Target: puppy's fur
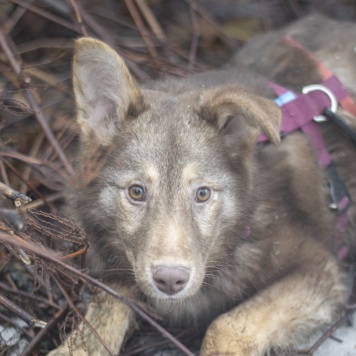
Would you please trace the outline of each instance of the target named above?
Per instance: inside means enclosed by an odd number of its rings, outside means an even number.
[[[322,20],[321,16],[315,15],[291,26],[284,31],[265,35],[251,42],[235,59],[233,68],[227,71],[197,75],[183,80],[169,79],[139,87],[129,73],[122,59],[110,48],[100,41],[84,38],[77,41],[73,66],[73,80],[79,120],[82,130],[82,173],[94,148],[104,148],[110,153],[98,176],[84,188],[73,190],[71,201],[74,215],[89,235],[92,272],[104,279],[124,295],[145,299],[163,318],[165,323],[187,325],[195,322],[208,327],[202,346],[202,354],[260,355],[271,350],[285,350],[304,340],[313,332],[332,322],[346,298],[342,275],[329,247],[335,232],[334,217],[328,208],[328,192],[314,152],[307,138],[301,133],[293,133],[279,142],[280,111],[270,98],[274,98],[263,77],[275,80],[297,91],[305,85],[320,81],[317,68],[305,55],[281,43],[285,33],[293,36],[312,51],[336,73],[353,94],[356,73],[353,46],[343,42],[345,25],[356,36],[356,26]],[[118,352],[135,315],[128,307],[108,297],[99,307],[93,301],[86,316],[113,351]],[[330,124],[322,124],[327,144],[352,197],[356,198],[356,162],[352,158],[356,149]],[[158,285],[155,273],[162,268],[187,277],[178,292],[167,292]],[[74,355],[105,355],[104,349],[90,332],[85,332],[86,352],[79,343],[75,346]],[[355,238],[356,209],[353,204],[348,211],[349,223],[348,240]],[[145,190],[142,199],[134,200],[130,188],[139,186]],[[256,139],[261,130],[272,143],[256,146]],[[205,202],[199,200],[200,187],[211,195]],[[69,353],[66,345],[50,354],[57,355]],[[336,49],[339,61],[335,60],[334,42],[344,47]],[[320,24],[327,27],[320,31]]]

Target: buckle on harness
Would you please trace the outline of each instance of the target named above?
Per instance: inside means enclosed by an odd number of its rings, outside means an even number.
[[[302,90],[302,94],[306,94],[312,91],[317,91],[317,90],[321,91],[327,95],[330,101],[330,110],[334,113],[336,112],[337,108],[337,101],[335,96],[330,89],[329,89],[323,85],[317,84],[312,84],[314,85],[305,86]],[[323,122],[327,120],[327,119],[328,118],[323,115],[318,115],[313,118],[315,122]]]
[[[340,178],[337,171],[336,166],[332,163],[325,168],[326,177],[330,192],[331,200],[329,207],[336,212],[337,216],[343,214],[347,209],[350,204],[351,200],[347,189],[343,182]]]

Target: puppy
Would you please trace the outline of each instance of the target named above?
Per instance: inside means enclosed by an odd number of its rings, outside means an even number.
[[[123,295],[144,300],[162,317],[165,324],[185,326],[193,323],[207,328],[201,349],[201,354],[261,355],[272,350],[286,350],[305,340],[314,332],[330,324],[339,313],[346,297],[343,275],[330,247],[336,231],[334,214],[329,209],[328,190],[314,150],[307,137],[302,132],[294,132],[280,140],[281,111],[272,100],[275,95],[268,86],[268,80],[274,80],[297,92],[304,86],[320,81],[317,66],[303,52],[282,43],[287,33],[308,48],[337,74],[353,95],[356,71],[355,61],[351,61],[350,45],[343,41],[344,25],[356,36],[356,25],[332,22],[316,15],[294,24],[282,32],[274,32],[257,38],[238,54],[229,70],[192,76],[183,80],[171,78],[139,86],[131,76],[122,58],[103,42],[88,38],[79,39],[76,44],[73,66],[73,82],[81,134],[81,182],[85,179],[86,163],[97,149],[109,151],[97,177],[72,192],[70,198],[73,215],[89,235],[92,273],[102,278]],[[101,304],[91,303],[86,316],[113,352],[118,352],[135,318],[131,308],[108,296]],[[330,122],[321,126],[334,162],[352,198],[356,197],[356,173],[355,148]],[[85,351],[79,341],[74,346],[74,355],[105,355],[106,351],[88,329],[85,333]],[[350,243],[355,237],[356,210],[353,204],[347,211],[349,221],[347,237]],[[68,346],[64,345],[49,355],[68,355]],[[271,143],[256,144],[261,131]],[[352,126],[356,119],[343,116]]]

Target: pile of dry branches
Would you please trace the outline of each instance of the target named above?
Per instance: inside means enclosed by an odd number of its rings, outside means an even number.
[[[71,61],[74,39],[84,35],[100,38],[115,48],[125,59],[134,76],[140,81],[165,75],[183,76],[190,72],[206,70],[223,64],[235,50],[256,33],[273,28],[301,16],[315,7],[313,1],[292,0],[285,2],[261,0],[241,1],[240,5],[233,0],[220,1],[186,0],[59,0],[0,0],[0,180],[5,184],[0,184],[1,207],[0,212],[0,354],[42,355],[58,345],[62,336],[76,325],[79,320],[84,320],[85,302],[88,296],[98,290],[103,290],[131,306],[146,321],[127,344],[124,354],[154,353],[170,344],[184,354],[192,354],[178,339],[196,351],[199,347],[199,334],[193,330],[174,330],[175,338],[133,300],[126,300],[108,287],[86,274],[85,257],[88,246],[85,234],[63,214],[63,200],[66,186],[70,184],[76,161],[78,128],[76,124],[71,85]],[[327,1],[323,6],[325,11],[344,17],[356,16],[356,11],[352,1]],[[345,316],[336,326],[348,322]]]

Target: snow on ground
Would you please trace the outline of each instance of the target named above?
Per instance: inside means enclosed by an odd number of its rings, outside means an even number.
[[[339,328],[334,332],[332,336],[340,340],[340,341],[335,340],[331,338],[327,339],[317,350],[312,356],[356,356],[356,310],[350,318],[352,325],[346,325]],[[353,282],[353,274],[349,274],[347,278],[347,283],[350,294],[351,293]],[[315,337],[308,344],[309,346],[313,344],[320,337],[321,333]],[[305,349],[305,347],[302,348]]]
[[[330,338],[323,343],[313,355],[314,356],[356,356],[356,313],[354,313],[352,318],[353,322],[353,326],[346,326],[342,327],[335,331],[336,332],[332,335],[343,342],[339,342]]]

